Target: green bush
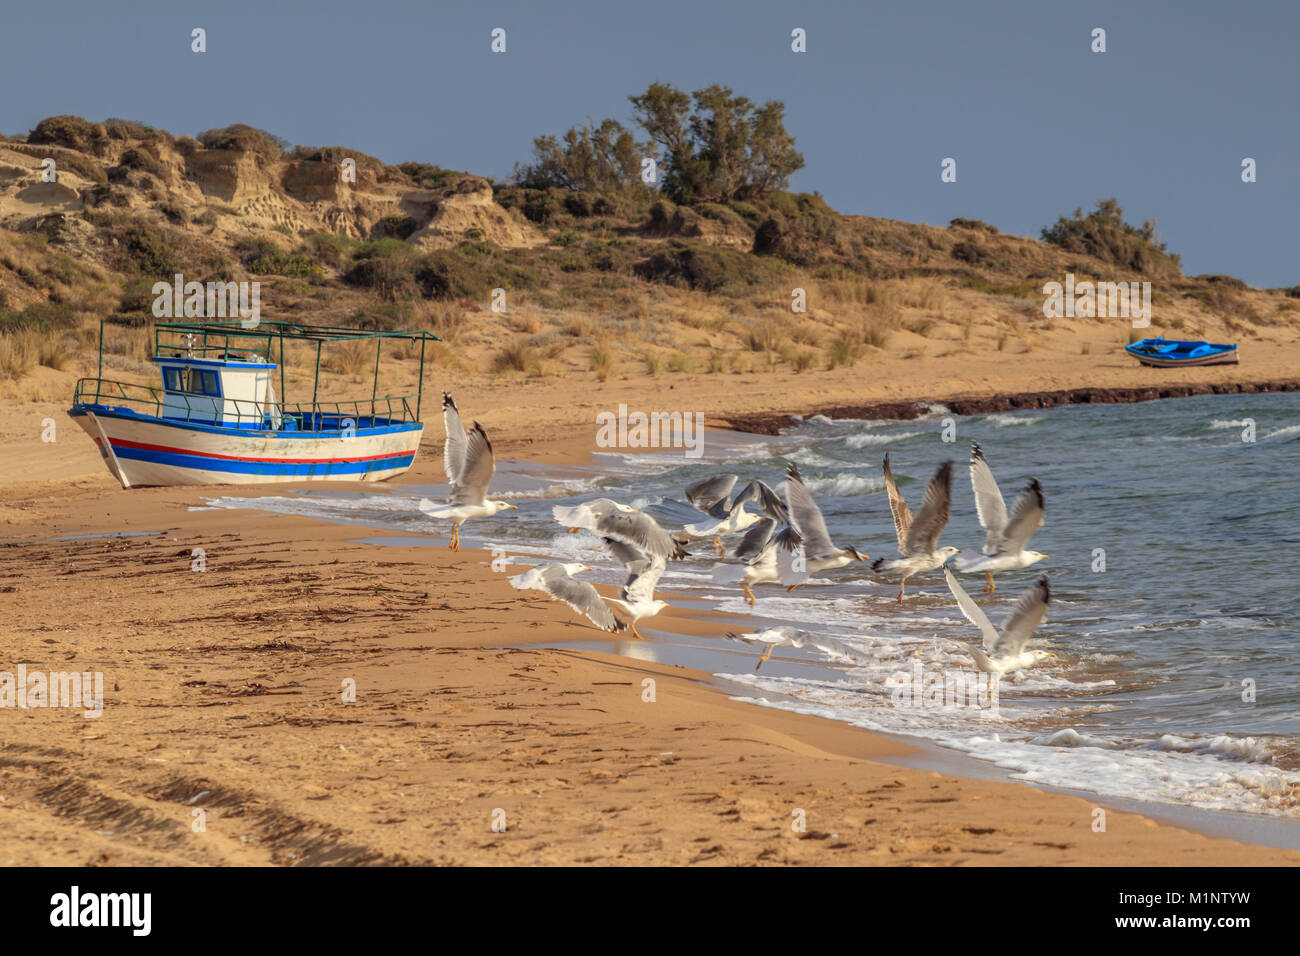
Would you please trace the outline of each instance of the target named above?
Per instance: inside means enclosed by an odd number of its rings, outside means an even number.
[[[30,305],[20,310],[0,307],[0,333],[11,333],[29,329],[41,332],[63,331],[75,327],[76,319],[72,306],[64,303],[43,302]]]
[[[198,139],[207,149],[220,150],[231,150],[254,153],[267,159],[279,159],[290,144],[286,141],[268,132],[243,124],[235,124],[224,128],[207,130],[199,134]]]
[[[418,224],[411,216],[403,214],[392,214],[382,218],[376,226],[381,238],[389,238],[404,240],[418,230]]]
[[[647,280],[683,286],[703,291],[741,294],[754,287],[768,282],[781,273],[781,268],[754,256],[733,250],[692,243],[680,240],[672,240],[667,247],[659,250],[635,266],[636,273]]]
[[[1088,255],[1117,267],[1144,273],[1178,275],[1181,271],[1180,256],[1166,252],[1166,245],[1157,239],[1154,220],[1145,222],[1141,228],[1135,228],[1124,221],[1122,211],[1117,199],[1101,200],[1093,211],[1085,216],[1081,209],[1076,209],[1073,218],[1059,217],[1057,223],[1041,232],[1042,239],[1067,251]]]
[[[102,128],[80,117],[69,115],[61,115],[44,119],[29,133],[28,143],[36,145],[50,144],[80,151],[93,151],[105,142],[106,137]]]

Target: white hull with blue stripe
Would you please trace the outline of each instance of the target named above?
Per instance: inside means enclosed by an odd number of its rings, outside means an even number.
[[[345,481],[381,481],[401,474],[411,467],[424,429],[420,422],[385,422],[342,432],[338,427],[319,431],[282,432],[171,421],[109,406],[84,404],[72,407],[70,414],[95,441],[111,472],[127,487],[194,484],[278,483],[322,480]]]

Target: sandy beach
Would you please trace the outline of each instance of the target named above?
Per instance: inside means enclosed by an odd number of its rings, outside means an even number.
[[[483,551],[448,552],[445,535],[388,546],[360,543],[366,529],[246,511],[188,510],[227,488],[151,488],[122,491],[57,403],[10,403],[3,418],[0,592],[7,669],[103,672],[103,715],[89,719],[72,709],[8,710],[3,714],[4,783],[0,788],[1,863],[90,865],[525,864],[1296,865],[1300,854],[1208,837],[1131,813],[1109,811],[1104,834],[1091,828],[1098,802],[1009,782],[967,779],[890,764],[910,751],[904,744],[838,723],[730,701],[709,674],[606,653],[607,636],[537,595],[522,603]],[[631,392],[594,387],[575,405],[562,381],[509,387],[483,380],[460,389],[461,401],[497,435],[498,456],[553,463],[589,462],[592,409]],[[786,394],[760,411],[812,413],[820,404],[904,397],[882,386],[820,384],[816,394]],[[725,615],[673,608],[642,629],[718,636],[744,622]],[[725,396],[701,382],[680,387],[682,406],[701,405],[711,421],[745,404],[745,383]],[[441,426],[433,421],[414,469],[391,486],[440,483]],[[1006,395],[1042,384],[1004,380],[987,386]],[[39,421],[57,420],[57,442],[39,442]],[[654,680],[654,702],[643,701],[645,679]]]

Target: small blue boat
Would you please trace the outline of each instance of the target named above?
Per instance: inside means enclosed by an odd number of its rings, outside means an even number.
[[[1130,344],[1124,349],[1144,365],[1155,367],[1180,367],[1238,363],[1237,345],[1202,341],[1178,340],[1168,340],[1161,337],[1146,339]]]

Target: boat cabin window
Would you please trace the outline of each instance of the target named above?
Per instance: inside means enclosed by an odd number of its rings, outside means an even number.
[[[220,396],[217,372],[190,368],[168,368],[163,370],[165,390],[171,391],[214,396]]]

